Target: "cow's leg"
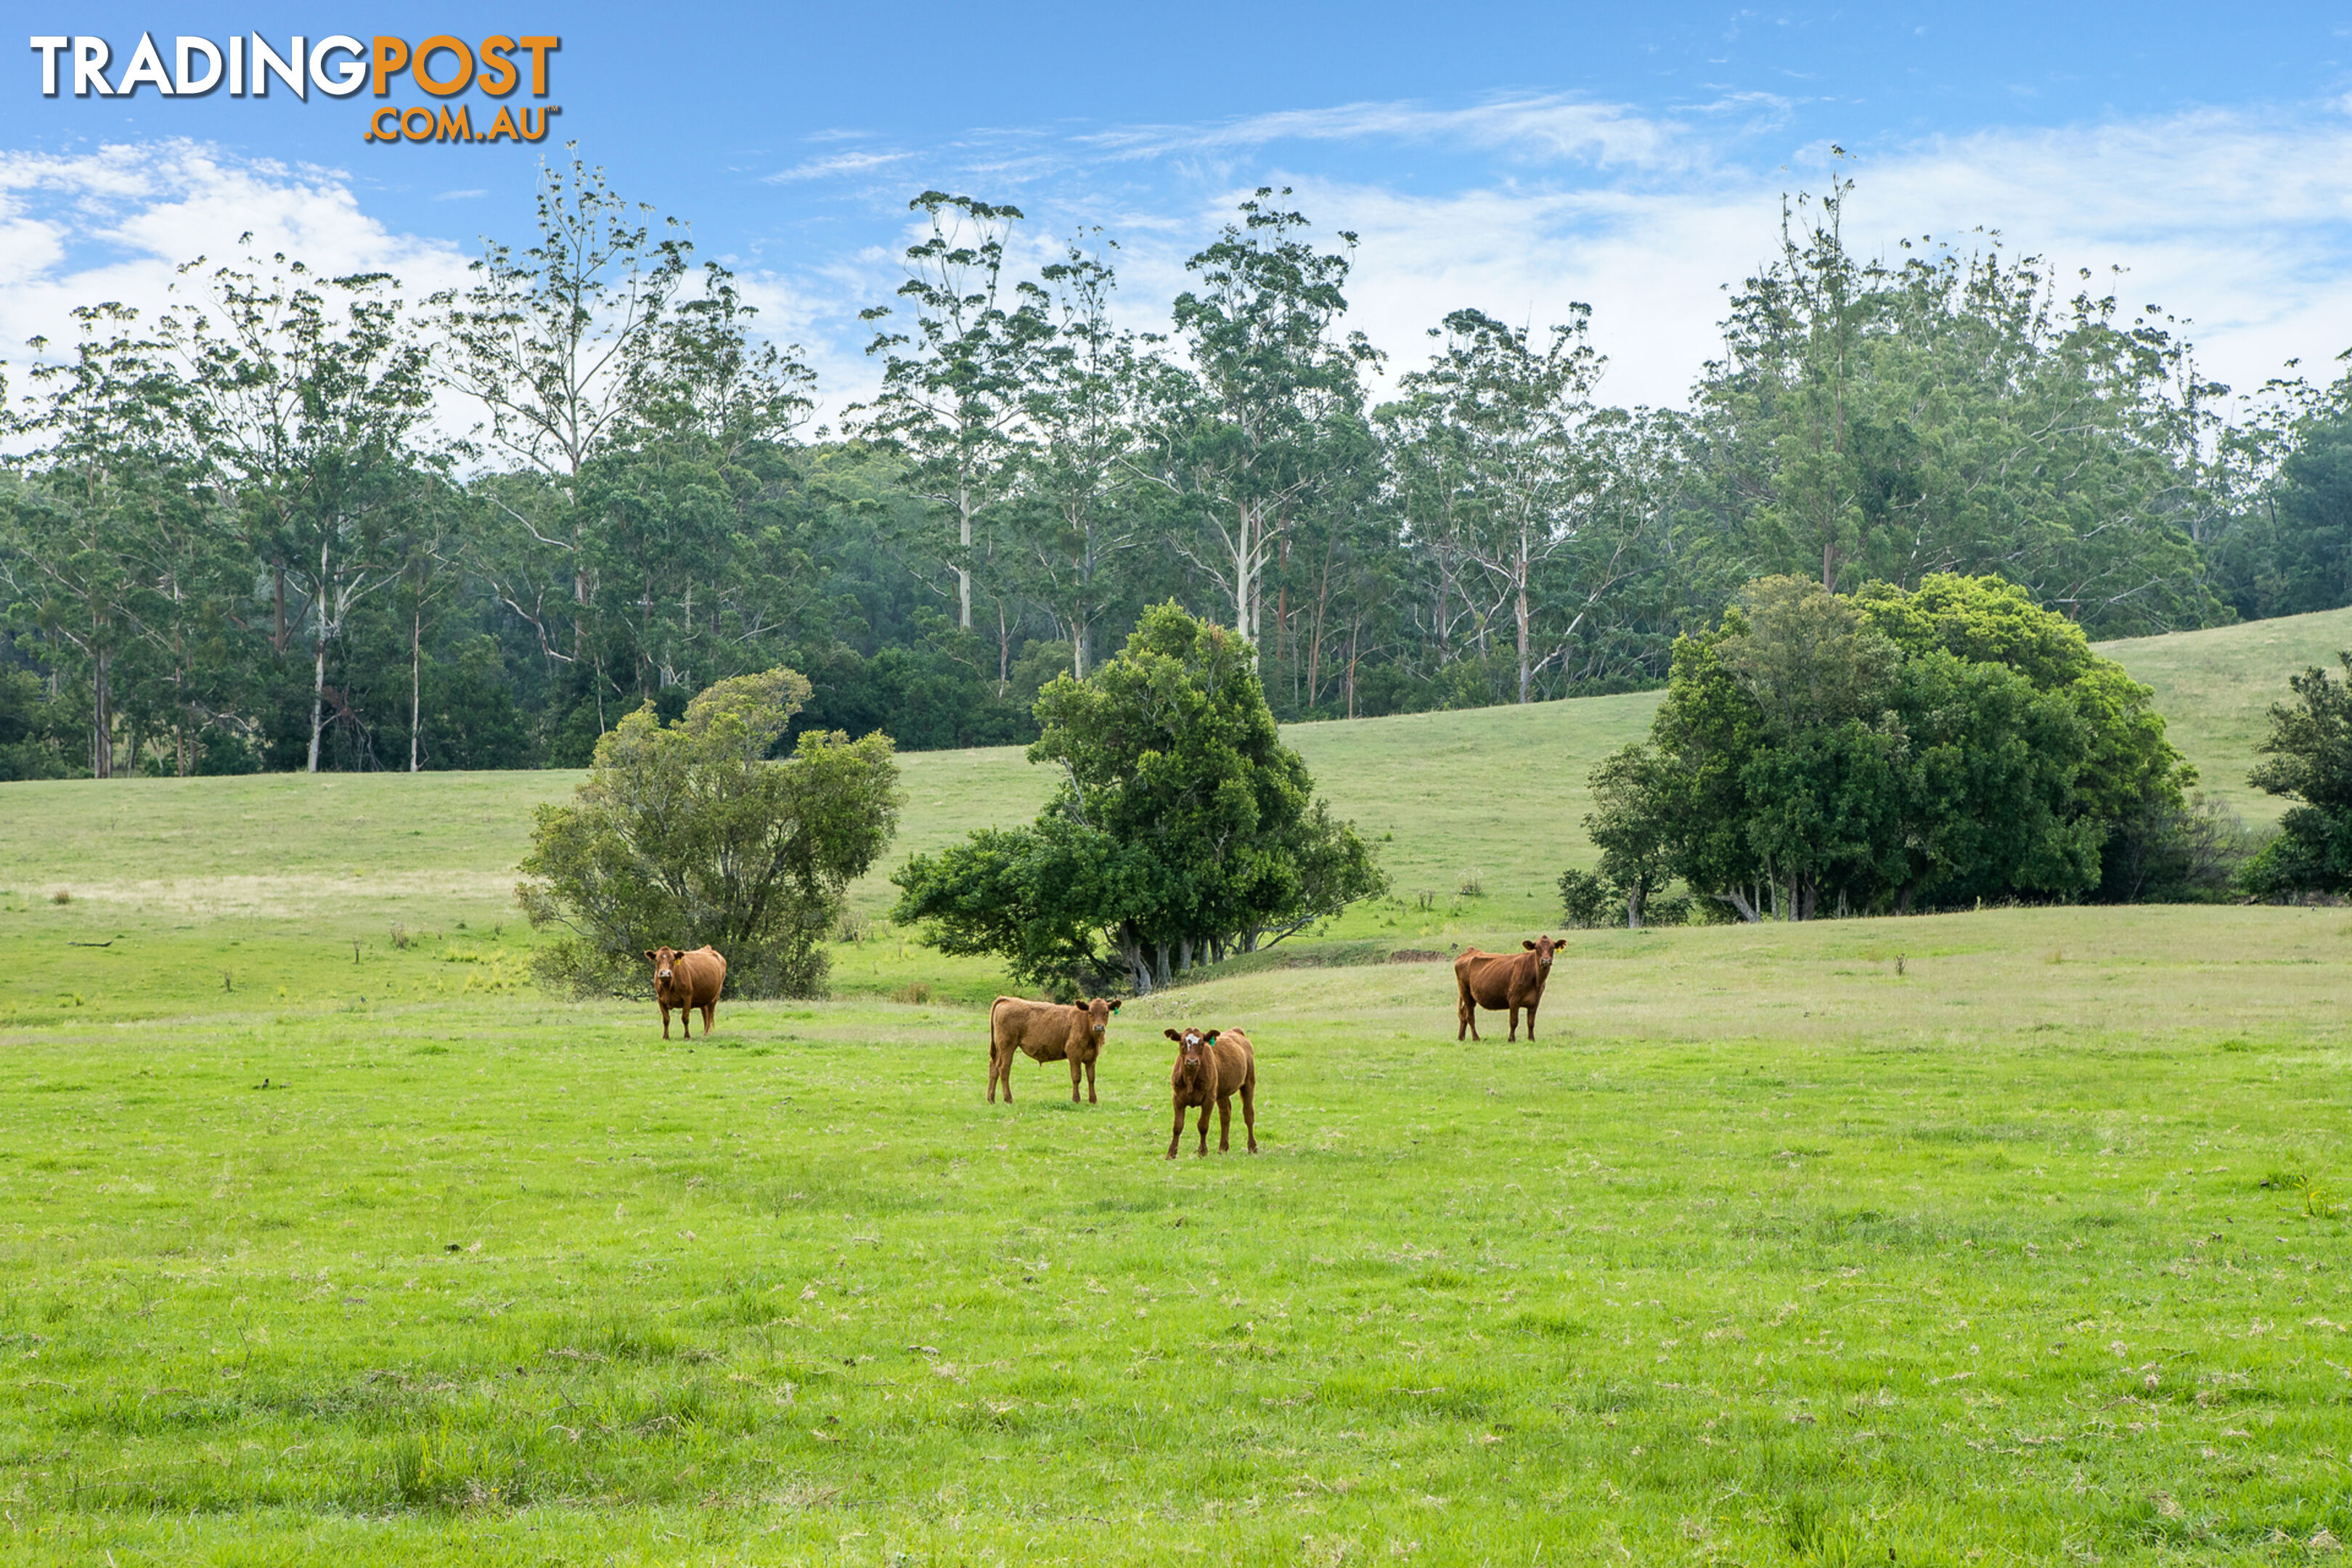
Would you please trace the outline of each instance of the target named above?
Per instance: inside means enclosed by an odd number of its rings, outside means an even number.
[[[1254,1103],[1255,1092],[1254,1082],[1244,1082],[1240,1090],[1249,1152],[1255,1154],[1259,1152],[1255,1140],[1254,1124]]]
[[[1212,1109],[1210,1100],[1204,1098],[1200,1106],[1198,1127],[1199,1138],[1199,1146],[1195,1157],[1204,1157],[1206,1152],[1206,1137]]]
[[[1179,1099],[1174,1105],[1174,1120],[1167,1157],[1171,1162],[1177,1158],[1181,1134],[1184,1130],[1186,1105]]]
[[[1096,1092],[1096,1066],[1094,1061],[1090,1059],[1086,1064],[1086,1074],[1088,1103],[1098,1103]]]
[[[1537,1004],[1530,1001],[1526,1010],[1528,1041],[1533,1042],[1536,1038],[1536,1020]]]
[[[1509,1026],[1508,1040],[1516,1043],[1519,1019],[1519,1005],[1516,1003],[1508,1004]]]
[[[715,1001],[705,1004],[702,1010],[705,1023],[705,1035],[706,1040],[713,1026],[715,1016]]]
[[[1457,1042],[1461,1041],[1475,1026],[1475,1004],[1466,986],[1460,986],[1457,1001]]]
[[[1219,1096],[1218,1102],[1220,1137],[1220,1152],[1230,1152],[1229,1131],[1232,1110],[1232,1095],[1229,1091]]]
[[[670,1039],[670,1008],[667,1003],[659,1004],[662,1019],[663,1031],[665,1041]]]
[[[1079,1102],[1080,1097],[1079,1093],[1083,1065],[1076,1057],[1069,1058],[1069,1066],[1071,1080],[1071,1098],[1074,1104]]]

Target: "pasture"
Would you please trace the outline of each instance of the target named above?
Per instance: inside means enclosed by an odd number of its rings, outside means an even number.
[[[1016,1063],[1014,1104],[985,1104],[987,965],[950,965],[877,926],[835,946],[835,1000],[721,1006],[716,1037],[663,1043],[650,1005],[573,1005],[534,991],[508,889],[532,802],[569,791],[565,774],[29,784],[0,791],[0,1540],[25,1563],[2287,1563],[2327,1560],[2352,1533],[2352,1280],[2347,1280],[2352,910],[2252,909],[2043,910],[1793,926],[1572,933],[1545,997],[1540,1041],[1455,1045],[1450,971],[1389,954],[1515,939],[1548,921],[1591,757],[1640,731],[1654,697],[1294,730],[1332,798],[1381,844],[1402,895],[1314,941],[1127,1006],[1110,1026],[1097,1105],[1072,1107],[1062,1066]],[[1166,1160],[1170,1024],[1246,1026],[1259,1052],[1261,1153]],[[1034,810],[1045,782],[1003,752],[909,757],[906,850]],[[2229,649],[2177,655],[2178,679],[2215,683]]]

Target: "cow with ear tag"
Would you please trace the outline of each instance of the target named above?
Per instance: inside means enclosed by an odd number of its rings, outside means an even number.
[[[1240,1093],[1249,1153],[1258,1153],[1254,1133],[1255,1075],[1253,1047],[1246,1035],[1237,1029],[1202,1029],[1192,1026],[1181,1031],[1171,1028],[1163,1033],[1180,1047],[1171,1075],[1174,1117],[1167,1159],[1176,1159],[1188,1109],[1199,1107],[1200,1156],[1205,1156],[1210,1106],[1216,1106],[1220,1122],[1220,1152],[1228,1152],[1233,1095]]]
[[[1037,1003],[1016,997],[999,996],[992,1006],[988,1100],[993,1103],[1000,1080],[1008,1104],[1013,1100],[1012,1067],[1016,1054],[1025,1054],[1040,1062],[1066,1061],[1070,1068],[1073,1103],[1077,1102],[1082,1072],[1088,1103],[1095,1102],[1095,1066],[1106,1039],[1108,1021],[1119,1010],[1118,1002],[1099,997],[1075,1004]]]
[[[1536,1015],[1559,945],[1548,935],[1524,942],[1521,953],[1489,954],[1474,948],[1464,952],[1456,960],[1458,1040],[1465,1034],[1472,1039],[1480,1039],[1475,1022],[1476,1008],[1509,1011],[1510,1039],[1516,1041],[1520,1009],[1525,1008],[1529,1040],[1534,1041]]]

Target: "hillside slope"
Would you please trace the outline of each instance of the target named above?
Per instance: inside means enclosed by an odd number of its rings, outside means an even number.
[[[2288,697],[2287,678],[2315,665],[2340,673],[2338,652],[2352,647],[2352,608],[2203,630],[2096,645],[2154,690],[2171,739],[2199,768],[2201,785],[2255,823],[2275,821],[2284,803],[2250,788],[2245,782],[2272,704]]]
[[[548,773],[338,775],[0,784],[0,888],[29,899],[64,886],[109,906],[184,918],[220,913],[358,921],[511,919],[513,868],[527,844],[533,806],[569,795],[578,773]],[[1481,921],[1540,924],[1552,917],[1552,882],[1563,867],[1591,862],[1581,827],[1591,766],[1611,750],[1643,735],[1660,699],[1654,692],[1540,704],[1289,726],[1286,731],[1337,810],[1377,843],[1401,897],[1429,891],[1443,907],[1474,871],[1485,886]],[[2352,609],[2100,646],[2156,690],[2170,732],[2211,788],[2254,821],[2274,819],[2279,804],[2244,785],[2270,704],[2284,695],[2287,675],[2352,646]],[[902,756],[908,799],[899,836],[885,868],[955,841],[971,827],[1028,821],[1052,791],[1053,774],[1007,747]],[[894,891],[880,872],[858,884],[853,900],[869,917],[887,909]]]

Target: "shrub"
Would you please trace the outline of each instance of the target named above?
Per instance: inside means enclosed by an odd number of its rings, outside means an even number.
[[[1578,869],[1569,869],[1559,879],[1565,922],[1572,928],[1589,929],[1609,922],[1616,900],[1612,889],[1595,873]]]
[[[541,978],[582,994],[645,994],[651,984],[645,950],[712,944],[729,958],[728,993],[742,996],[811,995],[822,991],[827,960],[822,944],[840,918],[845,887],[876,861],[894,834],[900,800],[890,738],[877,732],[853,743],[842,733],[804,732],[790,760],[765,760],[810,689],[799,674],[783,668],[719,682],[696,697],[677,723],[664,725],[649,703],[597,742],[594,764],[570,804],[541,805],[517,897],[535,928],[563,928],[534,958]]]

